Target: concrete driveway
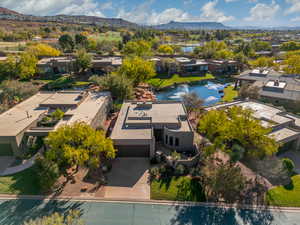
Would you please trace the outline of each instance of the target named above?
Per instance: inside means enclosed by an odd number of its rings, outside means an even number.
[[[113,199],[132,199],[145,200],[150,199],[150,185],[148,182],[148,170],[150,167],[149,158],[118,158],[113,162],[112,169],[107,176],[108,184],[102,189],[103,193],[103,197]]]

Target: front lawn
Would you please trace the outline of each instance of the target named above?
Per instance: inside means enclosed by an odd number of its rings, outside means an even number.
[[[204,76],[199,76],[201,75],[195,76],[180,76],[176,74],[171,77],[169,77],[161,75],[157,75],[157,76],[153,78],[148,80],[147,82],[151,85],[155,87],[162,88],[169,86],[171,86],[176,83],[177,84],[183,83],[187,83],[204,80],[214,79],[215,77],[211,74],[207,74]]]
[[[21,172],[13,175],[8,176],[0,177],[0,194],[8,194],[27,195],[35,195],[40,194],[40,191],[38,183],[37,178],[36,172],[34,167],[32,167]]]
[[[177,177],[173,177],[169,179],[153,180],[151,183],[151,199],[155,200],[159,200],[182,201],[194,201],[196,202],[205,201],[205,199],[204,194],[203,194],[201,185],[196,181],[192,179],[189,177],[183,177],[175,178]]]
[[[238,95],[238,91],[234,89],[234,87],[230,85],[231,86],[227,86],[224,90],[224,96],[222,100],[224,102],[230,102],[234,100]]]
[[[269,204],[278,206],[289,207],[300,207],[300,175],[297,175],[292,177],[292,182],[290,185],[284,186],[279,186],[272,189],[268,191],[266,196],[269,203]]]

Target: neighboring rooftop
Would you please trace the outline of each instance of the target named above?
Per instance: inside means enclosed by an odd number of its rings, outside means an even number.
[[[39,118],[45,114],[47,114],[50,108],[62,108],[66,111],[64,115],[68,115],[69,120],[63,120],[58,123],[56,127],[66,123],[70,124],[71,123],[77,121],[91,122],[95,115],[98,111],[104,99],[108,97],[109,93],[102,92],[100,93],[90,93],[79,91],[64,91],[60,92],[40,92],[28,99],[22,102],[4,113],[0,114],[0,136],[15,136],[22,132],[23,132],[30,128]],[[83,98],[80,96],[86,96]]]
[[[236,106],[239,106],[245,109],[252,109],[254,118],[261,120],[261,125],[268,128],[272,128],[272,132],[268,135],[273,137],[276,141],[281,142],[300,136],[300,118],[294,115],[288,113],[278,108],[261,103],[252,101],[238,101],[236,102],[228,103],[206,108],[207,111],[212,110],[219,109]]]

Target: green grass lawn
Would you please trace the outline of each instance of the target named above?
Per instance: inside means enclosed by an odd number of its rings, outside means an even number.
[[[292,177],[292,182],[290,185],[284,186],[279,186],[272,189],[268,191],[266,197],[267,197],[267,201],[272,205],[287,207],[300,207],[300,175],[297,175]]]
[[[38,184],[36,173],[34,168],[30,168],[28,169],[16,174],[8,176],[0,177],[0,194],[8,194],[27,195],[35,195],[40,194],[40,190]]]
[[[184,201],[204,201],[205,199],[204,195],[202,192],[202,188],[198,182],[194,180],[193,180],[189,177],[182,177],[176,178],[174,177],[169,180],[155,180],[151,182],[151,199],[158,200]]]
[[[183,83],[187,83],[204,80],[214,79],[215,77],[211,74],[207,74],[204,76],[180,76],[176,74],[171,77],[170,77],[159,75],[153,78],[148,80],[147,82],[151,85],[155,87],[162,88],[169,86],[170,86],[176,83],[178,84]]]
[[[225,88],[224,91],[224,96],[222,100],[224,102],[230,102],[234,100],[238,95],[238,91],[233,89],[235,88],[233,86],[229,86]]]
[[[112,41],[121,41],[122,38],[121,37],[120,33],[118,32],[109,31],[109,32],[98,34],[100,35],[91,35],[91,37],[97,39],[99,41],[107,40]]]

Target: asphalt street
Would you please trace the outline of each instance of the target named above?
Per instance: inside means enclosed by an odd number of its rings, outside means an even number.
[[[87,201],[88,202],[59,200],[44,201],[40,200],[17,199],[15,200],[0,200],[0,225],[17,225],[22,224],[29,219],[33,219],[57,212],[62,213],[66,213],[70,210],[80,210],[83,219],[87,225],[187,225],[242,225],[246,224],[257,225],[296,225],[300,224],[300,211],[267,210],[241,209],[237,209],[221,207],[195,206],[187,206],[170,204],[138,203],[95,202]]]

